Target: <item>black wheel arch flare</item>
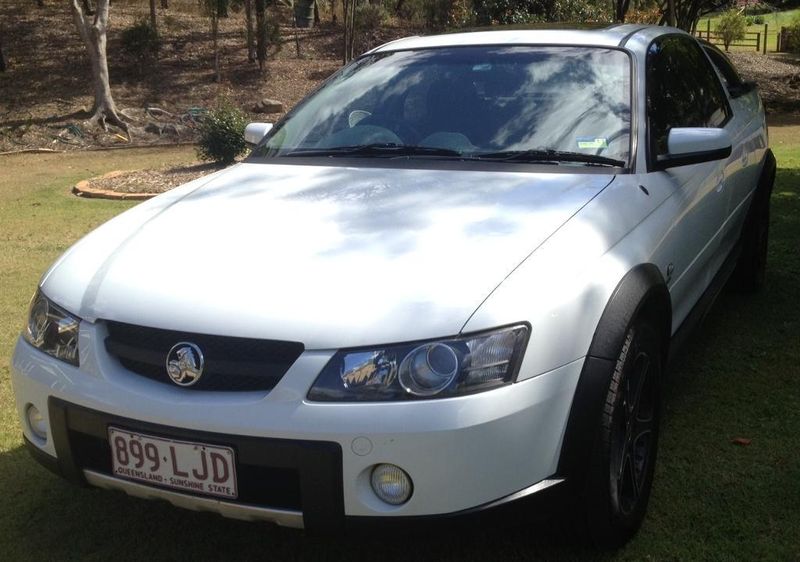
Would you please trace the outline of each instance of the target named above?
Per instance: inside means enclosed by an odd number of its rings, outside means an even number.
[[[565,478],[577,492],[582,489],[605,398],[612,375],[627,332],[634,321],[643,315],[651,319],[655,327],[659,329],[663,344],[662,355],[666,362],[671,331],[671,302],[669,292],[663,277],[657,266],[650,262],[634,267],[624,276],[615,289],[605,308],[598,324],[580,375],[570,411],[560,453],[557,474]]]

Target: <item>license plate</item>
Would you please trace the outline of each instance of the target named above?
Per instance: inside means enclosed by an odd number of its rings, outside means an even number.
[[[234,449],[200,443],[171,440],[137,433],[109,426],[108,434],[112,457],[112,470],[114,476],[182,490],[234,499],[238,496],[235,468]]]

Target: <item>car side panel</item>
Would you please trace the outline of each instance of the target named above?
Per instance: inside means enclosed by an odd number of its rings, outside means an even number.
[[[720,247],[723,254],[727,256],[739,238],[751,197],[757,186],[767,149],[767,131],[764,116],[764,109],[757,91],[730,99],[734,116],[727,127],[733,139],[733,149],[725,168],[726,220],[721,234]]]

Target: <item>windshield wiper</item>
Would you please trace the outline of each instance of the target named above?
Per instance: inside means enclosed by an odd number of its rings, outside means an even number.
[[[567,162],[575,162],[590,165],[621,167],[625,165],[624,161],[607,157],[596,155],[575,152],[551,150],[533,149],[535,150],[523,150],[473,154],[472,156],[478,159],[519,162],[546,162],[550,163]]]
[[[416,156],[450,157],[458,158],[462,156],[460,152],[450,149],[412,145],[402,145],[394,143],[374,143],[371,144],[325,148],[297,149],[283,155],[289,157],[342,156],[368,156],[391,157]]]

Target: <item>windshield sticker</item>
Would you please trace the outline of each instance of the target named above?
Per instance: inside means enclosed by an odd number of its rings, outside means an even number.
[[[605,137],[577,137],[577,145],[579,149],[595,149],[606,148],[608,147],[607,140]]]

